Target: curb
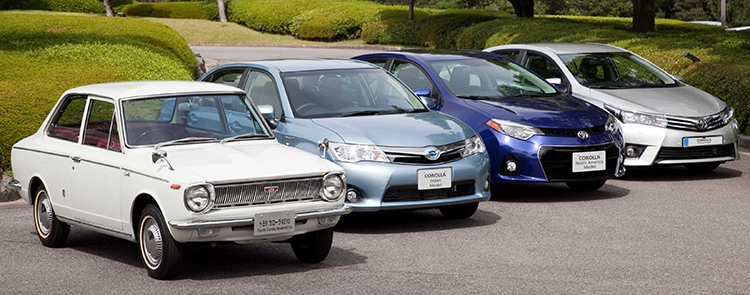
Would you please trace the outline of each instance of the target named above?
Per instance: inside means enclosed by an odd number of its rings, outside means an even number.
[[[746,135],[740,135],[739,143],[738,143],[740,147],[748,149],[750,149],[750,136]]]

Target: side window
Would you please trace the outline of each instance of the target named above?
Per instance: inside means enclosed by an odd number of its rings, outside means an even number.
[[[68,98],[67,98],[55,116],[50,125],[47,132],[49,136],[69,141],[76,142],[78,141],[80,134],[80,129],[87,100],[85,96],[73,96]]]
[[[411,63],[404,61],[398,60],[394,60],[392,68],[392,73],[398,78],[402,81],[413,90],[418,89],[426,88],[432,90],[433,86],[431,82],[427,76],[415,65]]]
[[[278,92],[275,84],[271,76],[263,72],[253,71],[248,77],[243,88],[250,98],[257,106],[264,105],[270,105],[274,107],[274,117],[278,120],[280,119],[283,112]]]
[[[85,130],[83,143],[84,145],[93,146],[106,149],[114,148],[116,145],[119,150],[119,138],[116,143],[112,138],[113,128],[117,128],[113,125],[115,108],[113,103],[99,100],[91,100],[89,107],[88,118]],[[117,136],[116,131],[115,132],[114,136]]]
[[[240,96],[222,96],[220,100],[224,108],[224,114],[229,128],[228,128],[231,135],[249,133],[262,133],[262,131],[256,132],[256,130],[262,130],[258,122],[251,119],[252,117],[248,109],[240,98]]]
[[[520,50],[498,50],[493,52],[493,53],[498,54],[507,58],[514,62],[517,61],[517,58],[520,52]]]
[[[220,71],[212,75],[210,82],[222,84],[237,87],[239,87],[239,82],[242,75],[244,71],[243,69],[230,69],[228,70]]]
[[[559,67],[552,60],[545,56],[532,52],[528,52],[524,59],[523,65],[541,76],[546,79],[553,78],[558,78],[563,79],[563,75]]]
[[[195,101],[191,101],[191,104],[197,104],[198,106],[196,110],[189,110],[187,126],[199,129],[218,132],[223,132],[220,115],[218,109],[218,102],[213,98],[202,97],[204,98],[195,98]]]
[[[385,68],[385,66],[387,59],[385,58],[375,58],[371,59],[364,60],[366,61],[379,66],[382,68]]]

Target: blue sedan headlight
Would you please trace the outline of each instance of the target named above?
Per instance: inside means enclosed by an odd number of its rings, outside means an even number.
[[[390,162],[390,160],[386,154],[377,146],[371,145],[347,144],[343,143],[334,143],[329,143],[331,153],[335,160],[346,162],[372,161],[379,162]]]
[[[486,150],[485,146],[480,136],[476,135],[471,138],[465,140],[465,143],[464,150],[462,154],[463,157],[469,156],[471,155],[485,152]]]
[[[512,137],[523,140],[526,140],[535,135],[540,135],[544,134],[541,130],[535,127],[530,126],[509,121],[496,119],[492,119],[488,121],[487,120],[486,124],[497,131]]]

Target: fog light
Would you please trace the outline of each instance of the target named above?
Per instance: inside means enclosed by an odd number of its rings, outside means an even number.
[[[324,217],[318,218],[318,221],[320,225],[323,225],[332,224],[338,221],[338,216],[331,216],[329,217]]]
[[[363,198],[361,194],[355,190],[353,189],[349,189],[346,194],[346,200],[351,203],[356,203],[362,201]]]
[[[641,155],[644,150],[645,147],[641,146],[633,145],[627,145],[625,148],[625,156],[629,158],[637,158]]]
[[[517,169],[517,164],[513,161],[508,161],[506,164],[506,170],[510,172],[515,172]]]
[[[214,236],[219,234],[219,228],[198,228],[198,230],[197,231],[199,236],[205,237],[210,236]]]
[[[626,151],[626,155],[629,157],[634,157],[636,154],[636,152],[634,148],[632,147],[628,147]]]
[[[487,191],[488,191],[490,187],[490,183],[489,176],[485,181],[483,187],[484,190]]]

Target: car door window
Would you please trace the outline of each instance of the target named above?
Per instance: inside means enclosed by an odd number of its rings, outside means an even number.
[[[228,70],[219,71],[212,75],[210,82],[222,84],[237,87],[239,87],[239,82],[242,75],[244,71],[243,69],[230,69]]]
[[[564,79],[563,73],[554,61],[547,57],[533,52],[528,52],[524,58],[523,65],[534,72],[546,79],[556,78]]]
[[[250,112],[241,100],[241,96],[225,96],[220,98],[224,111],[224,115],[226,119],[230,135],[253,133],[263,133],[258,121],[253,120]]]
[[[187,126],[194,128],[208,131],[223,132],[218,106],[218,101],[211,97],[201,97],[199,98],[193,98],[190,104],[198,105],[197,110],[190,110],[188,113],[188,119]]]
[[[87,100],[85,96],[71,96],[65,100],[49,126],[47,133],[49,136],[77,143],[80,135],[80,129]]]
[[[387,58],[374,58],[370,59],[365,59],[365,61],[366,61],[379,66],[383,68],[385,68],[386,62],[387,62]]]
[[[119,139],[116,143],[113,138],[113,126],[115,108],[113,103],[99,100],[91,100],[89,106],[88,117],[85,130],[83,144],[96,147],[115,150],[119,149]]]
[[[392,67],[392,73],[409,87],[413,90],[426,88],[432,90],[433,88],[432,82],[429,79],[420,68],[413,64],[409,62],[398,60],[394,60]]]
[[[277,88],[271,76],[266,73],[258,71],[252,71],[248,76],[248,77],[243,88],[250,98],[257,106],[264,105],[270,105],[274,107],[274,118],[280,120],[282,116],[283,112]]]
[[[514,62],[517,61],[517,58],[520,52],[520,50],[498,50],[493,52],[493,53],[498,54],[509,59]]]

